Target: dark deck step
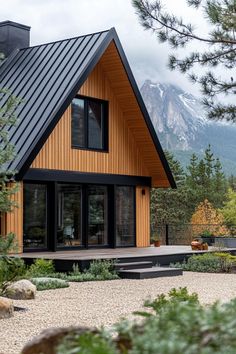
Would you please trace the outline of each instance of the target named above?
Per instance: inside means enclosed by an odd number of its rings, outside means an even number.
[[[160,267],[153,267],[148,269],[146,268],[141,269],[137,269],[123,270],[119,272],[119,276],[122,278],[133,279],[144,279],[162,277],[178,276],[183,274],[183,273],[182,269],[178,268]]]
[[[121,263],[123,262],[117,263],[115,265],[115,269],[118,271],[124,270],[137,269],[152,268],[153,264],[152,261],[141,261],[139,262],[131,262]]]

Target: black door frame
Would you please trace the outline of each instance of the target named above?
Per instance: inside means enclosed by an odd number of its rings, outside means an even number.
[[[115,195],[117,186],[131,186],[135,189],[135,185],[131,185],[119,184],[115,185],[102,183],[86,183],[62,181],[53,181],[31,180],[24,180],[24,183],[35,184],[42,184],[47,186],[47,206],[46,210],[47,216],[47,248],[35,249],[37,248],[30,248],[24,249],[24,252],[56,251],[77,250],[97,248],[117,248],[116,241],[116,204]],[[69,184],[81,184],[82,188],[82,235],[83,245],[79,246],[75,246],[57,247],[57,234],[58,212],[58,183]],[[95,245],[97,246],[88,245],[88,185],[106,186],[108,193],[108,215],[107,219],[108,225],[107,224],[108,234],[108,245]],[[118,246],[119,248],[126,247],[136,247],[136,200],[135,191],[134,192],[134,228],[135,234],[134,245]]]

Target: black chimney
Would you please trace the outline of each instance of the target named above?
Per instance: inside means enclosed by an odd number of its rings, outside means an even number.
[[[29,46],[30,42],[30,27],[25,25],[10,21],[2,21],[4,22],[0,22],[0,53],[3,53],[5,57],[7,57],[16,49],[24,48]]]

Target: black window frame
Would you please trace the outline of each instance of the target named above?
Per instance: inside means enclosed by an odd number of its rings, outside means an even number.
[[[92,151],[102,152],[106,152],[108,153],[109,148],[108,144],[109,140],[108,120],[109,121],[108,117],[109,109],[109,102],[105,100],[95,98],[86,96],[79,95],[75,95],[75,99],[80,99],[84,101],[84,146],[82,146],[78,144],[73,143],[72,135],[73,133],[73,129],[72,125],[73,119],[73,113],[71,108],[71,145],[73,149],[87,150]],[[102,148],[97,148],[89,147],[89,102],[93,102],[100,103],[102,108]],[[73,105],[73,100],[72,103]]]

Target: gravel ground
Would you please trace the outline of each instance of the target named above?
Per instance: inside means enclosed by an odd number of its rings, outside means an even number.
[[[98,282],[71,283],[69,288],[38,292],[36,300],[20,301],[14,301],[14,305],[28,308],[28,312],[15,312],[13,318],[4,320],[0,320],[0,354],[19,354],[25,343],[44,329],[50,327],[57,327],[73,325],[98,326],[104,325],[108,326],[116,322],[122,317],[128,317],[134,311],[142,308],[143,301],[148,298],[154,298],[157,294],[166,293],[173,287],[182,287],[187,286],[190,292],[197,292],[202,303],[211,303],[216,300],[227,301],[236,296],[236,274],[210,274],[185,272],[183,276],[161,278],[142,280],[121,280]]]

